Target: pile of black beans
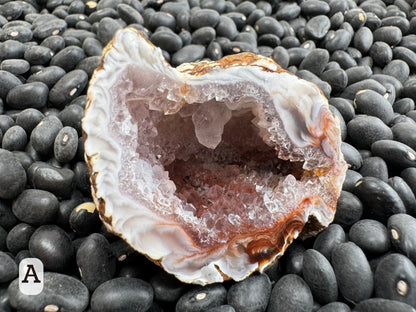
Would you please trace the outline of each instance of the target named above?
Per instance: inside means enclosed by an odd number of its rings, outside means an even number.
[[[0,0],[0,311],[223,311],[267,312],[316,311],[416,311],[416,109],[416,0],[303,0],[294,1],[188,0],[173,1],[155,0],[32,0],[16,1]],[[317,84],[328,99],[332,111],[340,120],[343,140],[342,150],[349,167],[333,223],[316,237],[295,241],[279,261],[262,274],[255,274],[240,283],[231,281],[202,287],[183,284],[149,261],[103,227],[91,198],[88,171],[84,161],[81,122],[85,106],[88,81],[99,62],[102,50],[117,30],[127,26],[135,27],[162,49],[165,57],[173,66],[202,59],[217,60],[226,55],[247,51],[270,57],[290,72]],[[44,290],[37,296],[25,295],[19,291],[18,264],[27,257],[38,257],[45,267]]]

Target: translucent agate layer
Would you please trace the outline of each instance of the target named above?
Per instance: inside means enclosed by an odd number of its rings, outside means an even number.
[[[291,241],[299,235],[313,235],[332,221],[347,166],[340,152],[340,133],[338,121],[329,110],[327,100],[316,86],[285,71],[268,58],[246,53],[226,57],[219,61],[184,64],[174,69],[162,58],[162,53],[134,29],[128,28],[117,32],[115,37],[106,48],[100,65],[92,78],[88,92],[88,102],[83,121],[86,158],[90,171],[93,196],[103,221],[110,230],[124,238],[129,244],[182,281],[204,285],[229,279],[242,280],[254,271],[262,271],[280,257]]]

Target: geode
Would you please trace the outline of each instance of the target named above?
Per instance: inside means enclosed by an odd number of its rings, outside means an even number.
[[[338,121],[330,111],[327,100],[317,86],[283,70],[271,59],[249,53],[232,55],[215,62],[204,61],[186,64],[173,68],[163,58],[161,50],[152,45],[142,34],[130,27],[117,32],[114,38],[104,50],[102,59],[90,82],[87,104],[83,121],[86,160],[89,167],[93,198],[105,225],[137,250],[184,282],[202,284],[220,282],[227,279],[242,280],[254,271],[263,271],[281,256],[292,240],[300,235],[304,237],[315,234],[332,221],[347,167],[340,150],[341,139]]]

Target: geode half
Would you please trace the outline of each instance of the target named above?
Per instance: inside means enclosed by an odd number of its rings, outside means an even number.
[[[133,28],[127,28],[117,32],[114,38],[105,49],[99,66],[92,77],[88,91],[88,102],[83,120],[86,160],[89,167],[93,197],[102,220],[110,230],[123,238],[133,247],[182,281],[204,285],[229,279],[242,280],[254,271],[262,271],[275,261],[298,235],[306,236],[315,234],[332,221],[347,166],[340,151],[341,138],[338,121],[329,110],[327,100],[315,85],[283,70],[269,58],[247,53],[228,56],[219,61],[184,64],[174,69],[164,60],[160,49],[155,47]]]

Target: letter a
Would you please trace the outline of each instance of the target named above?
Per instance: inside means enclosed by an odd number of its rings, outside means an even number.
[[[41,281],[39,280],[35,270],[33,264],[28,264],[27,267],[26,275],[22,281],[22,283],[28,283],[28,277],[34,277],[34,283],[40,283]],[[34,272],[32,273],[30,275],[30,272]]]

